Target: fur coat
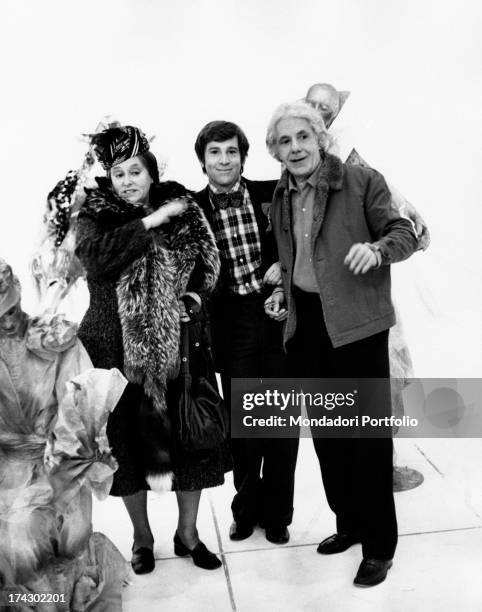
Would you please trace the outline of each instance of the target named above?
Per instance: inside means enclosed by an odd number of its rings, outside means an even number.
[[[107,181],[99,180],[99,189],[89,191],[87,199],[80,212],[76,252],[86,269],[91,299],[90,307],[82,325],[87,321],[95,326],[95,341],[90,343],[95,354],[106,335],[107,341],[101,360],[92,357],[96,367],[120,367],[129,381],[143,387],[147,401],[142,402],[141,416],[146,437],[147,456],[146,463],[147,475],[170,471],[169,444],[169,429],[165,397],[167,380],[176,376],[178,370],[180,326],[180,299],[187,289],[202,294],[213,290],[219,274],[219,256],[213,235],[201,210],[182,186],[176,183],[161,183],[151,188],[149,210],[124,202],[109,189]],[[187,209],[168,223],[152,230],[146,231],[140,219],[175,197],[187,201]],[[115,356],[117,351],[121,339],[122,364],[110,362],[108,341],[112,339],[112,351]],[[115,304],[117,321],[102,321],[110,304]],[[105,331],[111,325],[111,333]]]

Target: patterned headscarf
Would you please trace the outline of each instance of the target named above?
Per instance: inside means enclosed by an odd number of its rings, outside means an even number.
[[[20,283],[16,276],[13,275],[12,268],[7,263],[7,262],[0,258],[0,317],[13,306],[19,302],[21,297],[21,288]]]
[[[105,170],[108,170],[115,165],[141,154],[149,150],[149,143],[144,133],[139,129],[132,126],[123,126],[110,128],[97,134],[93,134],[91,141],[96,155],[99,161]]]

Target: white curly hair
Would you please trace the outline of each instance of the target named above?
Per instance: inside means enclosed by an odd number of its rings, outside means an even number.
[[[268,125],[266,139],[266,143],[269,153],[276,159],[280,161],[277,150],[277,125],[282,119],[291,118],[305,119],[310,125],[317,137],[319,145],[321,150],[326,151],[332,143],[332,138],[328,133],[324,122],[320,114],[310,105],[302,100],[286,103],[279,106],[275,111]]]

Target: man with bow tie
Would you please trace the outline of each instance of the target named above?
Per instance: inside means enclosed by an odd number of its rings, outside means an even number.
[[[194,195],[212,227],[221,256],[221,273],[217,288],[213,294],[210,309],[213,346],[217,369],[221,374],[224,398],[229,409],[231,378],[284,377],[286,364],[282,343],[281,323],[269,319],[264,313],[263,303],[281,279],[276,248],[269,222],[268,211],[277,181],[249,181],[242,174],[249,147],[248,139],[238,125],[224,121],[214,121],[207,124],[198,135],[195,145],[195,150],[203,171],[208,177],[208,186]],[[255,524],[259,524],[266,529],[266,539],[277,544],[284,544],[290,539],[287,527],[291,522],[293,511],[294,476],[298,445],[298,439],[232,439],[231,444],[234,465],[233,471],[236,494],[232,503],[233,519],[230,534],[231,540],[242,540],[252,535]]]

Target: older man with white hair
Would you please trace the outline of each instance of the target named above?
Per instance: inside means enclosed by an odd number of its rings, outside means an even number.
[[[295,377],[314,378],[364,378],[388,380],[389,376],[388,330],[396,322],[390,295],[390,264],[408,258],[417,248],[417,239],[410,222],[399,215],[390,205],[391,196],[383,177],[375,170],[343,164],[339,158],[328,153],[330,139],[319,113],[303,101],[279,106],[268,127],[267,143],[270,153],[285,165],[285,170],[274,193],[271,216],[282,272],[283,290],[278,290],[268,301],[266,311],[275,319],[286,302],[289,311],[284,330],[284,341],[288,354],[290,374]],[[397,526],[392,487],[392,439],[388,437],[374,439],[314,438],[314,445],[320,464],[327,500],[336,517],[338,532],[321,543],[317,551],[324,554],[340,553],[358,541],[362,543],[363,560],[355,578],[356,586],[372,586],[383,581],[391,565],[397,542]],[[390,415],[390,397],[389,384],[381,384],[381,413]]]

